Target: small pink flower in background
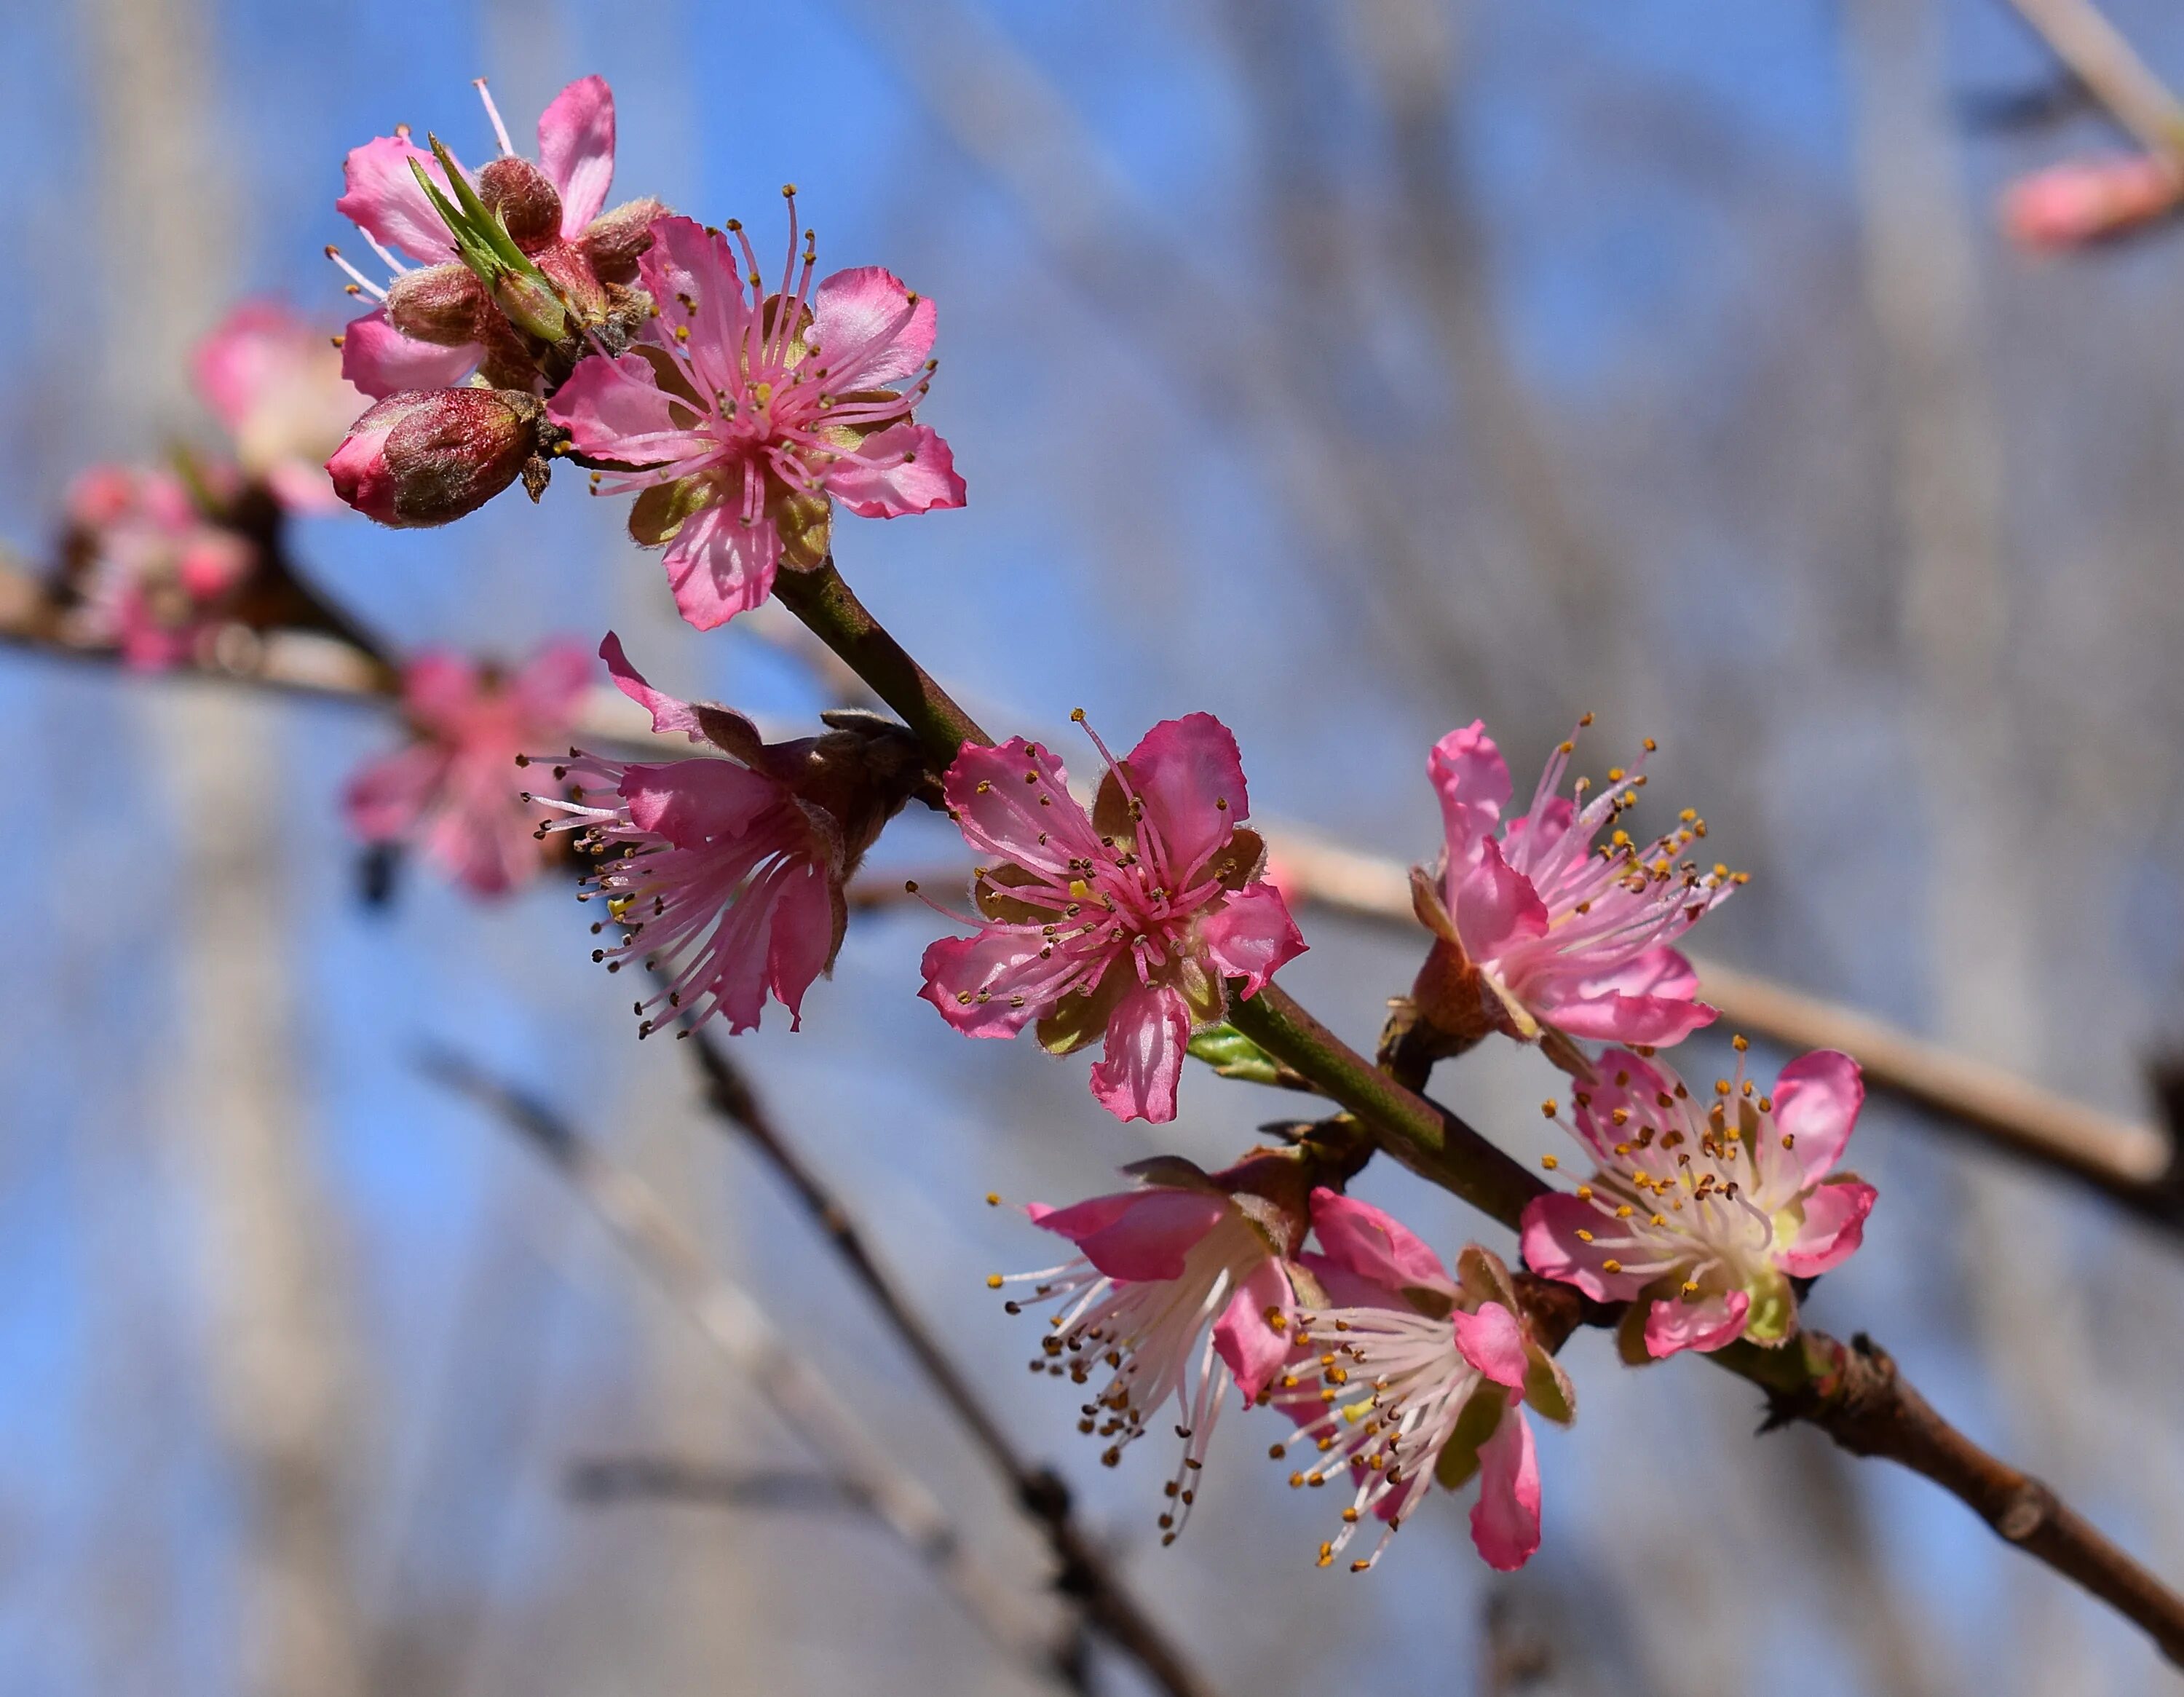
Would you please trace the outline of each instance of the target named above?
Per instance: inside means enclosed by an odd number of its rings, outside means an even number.
[[[343,807],[351,831],[367,843],[406,843],[476,895],[501,895],[528,882],[542,867],[537,832],[546,814],[520,798],[515,762],[527,749],[563,743],[597,668],[581,644],[547,644],[511,676],[448,651],[424,654],[404,668],[403,704],[414,738],[405,748],[366,764],[348,785]]]
[[[1546,765],[1526,815],[1502,823],[1512,792],[1507,765],[1479,721],[1443,737],[1431,753],[1428,771],[1441,801],[1446,835],[1441,865],[1432,879],[1414,876],[1413,893],[1422,918],[1440,938],[1413,995],[1434,1024],[1468,1041],[1498,1028],[1528,1042],[1550,1032],[1569,1037],[1645,1044],[1670,1044],[1713,1019],[1715,1010],[1696,999],[1696,976],[1672,943],[1745,876],[1676,858],[1705,835],[1705,823],[1687,810],[1678,829],[1641,849],[1620,829],[1596,851],[1593,839],[1635,802],[1643,772],[1610,769],[1607,790],[1583,807],[1557,793],[1575,743],[1565,741]]]
[[[344,164],[345,192],[335,203],[395,276],[382,287],[327,250],[354,279],[351,290],[380,303],[349,325],[342,342],[343,374],[370,398],[456,386],[482,368],[493,387],[532,392],[540,382],[529,351],[475,276],[457,260],[454,239],[411,170],[418,164],[444,190],[448,186],[443,167],[402,128],[350,151]],[[499,212],[510,236],[588,321],[604,314],[610,287],[629,284],[649,223],[663,209],[648,198],[602,214],[613,172],[616,123],[611,92],[595,75],[571,82],[550,103],[538,121],[538,161],[519,159],[482,80],[477,85],[499,143],[501,157],[468,175],[487,204]]]
[[[71,524],[70,577],[75,601],[65,621],[71,640],[118,647],[131,668],[155,671],[196,659],[227,620],[225,605],[253,573],[259,558],[252,543],[233,531],[209,522],[181,477],[169,470],[111,465],[86,470],[72,487],[66,504]],[[226,467],[198,467],[213,494],[224,499],[232,495],[233,476]]]
[[[1265,849],[1256,833],[1238,827],[1248,814],[1248,793],[1234,737],[1216,717],[1202,713],[1157,724],[1121,762],[1093,737],[1107,767],[1090,815],[1067,790],[1066,771],[1051,750],[1015,738],[1000,747],[965,747],[944,778],[945,801],[972,849],[999,862],[978,872],[973,892],[984,921],[976,937],[937,940],[924,954],[922,994],[955,1028],[973,1038],[1010,1038],[1036,1020],[1040,1043],[1062,1054],[1105,1037],[1104,1057],[1092,1070],[1093,1093],[1120,1119],[1172,1120],[1185,1050],[1193,1028],[1223,1019],[1233,977],[1250,997],[1306,947],[1279,893],[1258,876]]]
[[[2068,248],[2126,232],[2175,212],[2184,199],[2184,172],[2171,162],[2148,154],[2072,160],[2023,176],[2008,186],[2000,200],[1999,218],[2005,236],[2023,247],[2037,249]]]
[[[1534,1271],[1574,1285],[1597,1301],[1632,1301],[1625,1351],[1635,1355],[1641,1327],[1644,1355],[1659,1358],[1687,1348],[1710,1352],[1741,1338],[1776,1345],[1795,1333],[1797,1303],[1791,1279],[1814,1276],[1836,1266],[1858,1248],[1875,1188],[1835,1169],[1851,1135],[1864,1095],[1859,1068],[1847,1054],[1811,1052],[1784,1067],[1772,1095],[1758,1094],[1739,1064],[1736,1078],[1719,1081],[1703,1107],[1668,1066],[1625,1051],[1610,1050],[1598,1060],[1595,1078],[1577,1087],[1573,1134],[1596,1158],[1599,1170],[1578,1192],[1536,1198],[1524,1215],[1523,1252]]]
[[[680,1019],[686,1032],[721,1015],[734,1033],[757,1027],[769,993],[800,1027],[800,1003],[813,982],[831,966],[848,922],[843,886],[885,822],[925,780],[914,741],[901,727],[855,714],[829,715],[827,735],[768,745],[744,715],[711,704],[689,704],[653,689],[631,665],[611,632],[599,650],[618,687],[651,714],[655,731],[707,743],[729,757],[636,765],[582,754],[554,767],[556,779],[571,780],[566,798],[539,798],[562,815],[551,828],[581,832],[578,843],[599,857],[590,893],[604,899],[610,916],[592,928],[620,926],[623,941],[593,951],[614,972],[633,962],[659,971],[666,986],[637,1004],[640,1038]]]
[[[263,483],[285,507],[296,511],[331,511],[339,505],[322,465],[369,402],[342,376],[340,359],[324,334],[279,303],[259,301],[241,304],[198,345],[192,360],[198,392],[234,438],[237,459],[244,474]]]
[[[641,491],[629,520],[632,536],[644,546],[666,545],[665,564],[682,615],[698,629],[712,629],[767,598],[779,566],[813,567],[827,554],[833,503],[864,517],[889,517],[963,505],[966,492],[945,441],[911,418],[929,381],[935,308],[877,266],[837,271],[813,287],[816,252],[808,244],[799,257],[794,201],[790,199],[788,253],[775,294],[766,295],[755,253],[739,224],[723,234],[682,218],[660,219],[638,265],[660,313],[644,332],[644,345],[616,358],[587,358],[552,400],[551,415],[584,453],[631,468],[595,485],[601,493]]]
[[[1078,1430],[1106,1443],[1102,1459],[1111,1467],[1170,1401],[1184,1447],[1160,1521],[1164,1544],[1173,1541],[1195,1499],[1195,1483],[1223,1403],[1234,1385],[1247,1404],[1260,1396],[1289,1352],[1284,1333],[1292,1294],[1274,1231],[1286,1235],[1279,1209],[1251,1205],[1260,1199],[1225,1187],[1242,1182],[1252,1163],[1211,1177],[1176,1158],[1166,1158],[1139,1168],[1163,1180],[1057,1210],[1034,1204],[1027,1210],[1033,1222],[1072,1242],[1080,1255],[1058,1266],[988,1280],[992,1288],[1030,1284],[1030,1305],[1055,1306],[1054,1321],[1032,1366],[1085,1387],[1105,1368],[1107,1376],[1082,1408]]]
[[[1346,1467],[1355,1488],[1339,1533],[1319,1547],[1319,1565],[1330,1566],[1368,1516],[1384,1522],[1372,1554],[1351,1564],[1353,1572],[1370,1568],[1435,1484],[1453,1491],[1477,1476],[1480,1492],[1470,1514],[1474,1541],[1484,1560],[1502,1572],[1522,1566],[1540,1544],[1541,1499],[1534,1440],[1524,1404],[1561,1424],[1574,1417],[1574,1394],[1558,1365],[1528,1333],[1507,1270],[1495,1255],[1474,1244],[1462,1251],[1455,1279],[1426,1245],[1384,1211],[1322,1188],[1311,1197],[1312,1228],[1321,1248],[1297,1258],[1325,1298],[1296,1309],[1292,1351],[1268,1398],[1301,1427],[1290,1444],[1309,1444],[1318,1457],[1290,1477],[1293,1487],[1319,1487]]]

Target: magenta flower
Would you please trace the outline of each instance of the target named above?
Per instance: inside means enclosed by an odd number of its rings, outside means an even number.
[[[589,894],[604,898],[610,918],[593,925],[596,935],[610,922],[622,928],[622,942],[593,952],[612,972],[633,961],[658,974],[663,988],[636,1004],[640,1038],[680,1018],[687,1032],[722,1014],[733,1033],[757,1027],[769,993],[800,1027],[801,999],[838,951],[848,917],[842,887],[883,824],[925,779],[912,738],[901,727],[850,715],[831,715],[827,736],[767,745],[744,715],[717,704],[686,703],[652,688],[628,663],[618,638],[610,632],[599,649],[618,687],[649,712],[655,731],[708,743],[728,758],[631,765],[582,754],[554,768],[556,779],[574,779],[565,799],[539,798],[563,815],[552,828],[581,831],[579,843],[599,858]]]
[[[644,546],[666,544],[666,566],[682,615],[698,629],[712,629],[766,599],[779,566],[813,567],[827,552],[833,503],[864,517],[889,517],[962,505],[966,492],[944,440],[911,418],[929,381],[935,307],[877,266],[837,271],[812,288],[816,250],[805,245],[799,264],[794,200],[790,198],[788,253],[777,292],[767,296],[748,235],[733,221],[726,234],[677,217],[656,221],[638,270],[659,310],[636,350],[585,359],[552,400],[550,415],[583,453],[628,469],[594,484],[601,493],[641,491],[630,517],[631,533]]]
[[[1384,1526],[1371,1555],[1350,1564],[1354,1572],[1369,1569],[1435,1484],[1455,1491],[1477,1476],[1480,1489],[1470,1517],[1474,1545],[1489,1565],[1505,1572],[1524,1566],[1540,1544],[1541,1499],[1534,1440],[1524,1404],[1561,1424],[1574,1417],[1574,1393],[1557,1362],[1528,1333],[1505,1266],[1475,1244],[1462,1252],[1455,1280],[1426,1245],[1384,1211],[1322,1188],[1312,1194],[1312,1223],[1321,1249],[1298,1258],[1325,1299],[1296,1310],[1292,1352],[1268,1399],[1293,1418],[1319,1458],[1290,1477],[1292,1487],[1318,1487],[1346,1466],[1356,1487],[1339,1533],[1318,1549],[1319,1566],[1330,1566],[1368,1516]]]
[[[338,504],[322,465],[368,402],[342,375],[340,359],[324,334],[277,302],[259,301],[239,305],[197,346],[192,363],[198,392],[234,438],[237,459],[244,473],[265,486],[284,508],[300,512],[333,511]]]
[[[1173,1119],[1184,1052],[1193,1028],[1224,1017],[1232,977],[1248,998],[1306,947],[1279,892],[1259,877],[1265,848],[1256,833],[1238,827],[1249,811],[1246,786],[1234,737],[1216,717],[1201,713],[1157,724],[1122,762],[1092,737],[1107,767],[1090,815],[1067,790],[1065,769],[1051,750],[1015,738],[999,747],[965,747],[944,778],[945,800],[972,849],[999,862],[978,871],[973,892],[984,921],[976,937],[937,940],[923,955],[924,996],[955,1028],[973,1038],[1010,1038],[1036,1020],[1039,1041],[1053,1053],[1067,1054],[1104,1035],[1105,1054],[1090,1075],[1094,1094],[1118,1118]]]
[[[527,749],[563,743],[594,670],[592,657],[576,643],[549,643],[510,676],[453,652],[429,652],[410,661],[403,670],[403,704],[413,738],[404,748],[370,762],[354,776],[344,794],[344,813],[352,832],[368,843],[406,843],[477,896],[501,895],[530,881],[543,864],[536,836],[545,813],[519,797],[514,763]]]
[[[204,658],[219,632],[231,621],[231,604],[258,566],[257,549],[238,533],[209,521],[181,477],[166,470],[113,465],[93,468],[79,476],[67,497],[70,526],[69,580],[75,602],[65,619],[70,640],[118,648],[129,667],[155,671]],[[222,503],[233,498],[236,480],[231,468],[203,464],[196,470],[211,493]]]
[[[1670,1068],[1626,1051],[1610,1050],[1600,1059],[1595,1079],[1577,1088],[1573,1133],[1600,1164],[1591,1180],[1575,1192],[1535,1198],[1524,1214],[1523,1253],[1535,1272],[1572,1284],[1597,1301],[1630,1301],[1625,1349],[1658,1358],[1686,1349],[1712,1352],[1740,1338],[1778,1345],[1796,1332],[1797,1298],[1791,1280],[1824,1273],[1857,1249],[1877,1192],[1850,1174],[1836,1172],[1863,1101],[1863,1081],[1855,1060],[1833,1050],[1809,1053],[1784,1067],[1772,1095],[1757,1095],[1739,1060],[1736,1078],[1719,1080],[1703,1110]]]
[[[1166,1493],[1170,1503],[1159,1519],[1165,1543],[1173,1541],[1195,1499],[1195,1485],[1223,1400],[1234,1384],[1247,1403],[1259,1397],[1288,1354],[1282,1330],[1293,1297],[1279,1245],[1221,1182],[1172,1158],[1156,1163],[1160,1173],[1176,1181],[1094,1198],[1060,1210],[1034,1204],[1027,1211],[1033,1222],[1076,1244],[1079,1258],[1039,1271],[989,1277],[993,1288],[1029,1282],[1033,1304],[1057,1305],[1034,1367],[1085,1387],[1104,1366],[1107,1377],[1083,1407],[1078,1430],[1106,1441],[1101,1460],[1112,1467],[1163,1406],[1173,1400],[1184,1452]]]
[[[1527,813],[1498,830],[1512,793],[1508,767],[1479,721],[1443,737],[1429,755],[1429,773],[1440,798],[1446,834],[1442,861],[1433,880],[1412,880],[1420,915],[1440,938],[1413,993],[1423,1012],[1442,1030],[1468,1041],[1496,1028],[1529,1042],[1548,1032],[1600,1041],[1670,1044],[1714,1018],[1714,1010],[1696,1000],[1696,975],[1672,943],[1746,876],[1676,858],[1705,834],[1705,823],[1686,810],[1677,829],[1641,850],[1619,829],[1596,852],[1593,839],[1635,803],[1643,773],[1611,768],[1607,789],[1581,809],[1557,793],[1575,743],[1563,743],[1545,768]]]
[[[455,242],[411,169],[421,166],[443,190],[449,186],[443,167],[402,127],[349,152],[344,164],[345,192],[335,204],[394,275],[384,287],[327,249],[353,279],[350,290],[379,303],[348,325],[342,342],[343,373],[366,396],[380,399],[400,392],[453,387],[482,368],[494,387],[532,391],[540,381],[531,353],[483,286],[456,258]],[[646,225],[662,210],[657,202],[641,199],[601,214],[613,175],[616,118],[609,85],[594,75],[571,83],[549,103],[538,121],[537,163],[518,157],[482,81],[476,84],[498,142],[500,157],[468,176],[487,205],[499,214],[509,234],[586,322],[604,316],[611,287],[632,282]]]

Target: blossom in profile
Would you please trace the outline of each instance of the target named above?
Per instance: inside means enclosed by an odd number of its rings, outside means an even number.
[[[635,1003],[641,1038],[680,1020],[685,1032],[721,1015],[733,1033],[757,1027],[769,995],[799,1024],[803,997],[838,952],[848,921],[843,885],[883,825],[925,779],[914,741],[901,727],[860,715],[833,714],[825,736],[766,744],[749,720],[727,707],[685,702],[650,687],[610,632],[599,650],[617,687],[649,712],[656,732],[683,735],[721,757],[636,764],[579,754],[552,768],[566,794],[538,798],[597,860],[586,898],[604,902],[609,915],[592,926],[595,936],[614,926],[621,938],[593,952],[613,972],[633,964],[656,976],[654,993]]]
[[[1558,793],[1575,742],[1561,743],[1544,770],[1525,815],[1504,821],[1513,790],[1507,763],[1479,721],[1445,736],[1431,752],[1428,771],[1441,802],[1446,840],[1436,872],[1413,876],[1414,904],[1438,940],[1414,991],[1414,1000],[1434,1025],[1462,1043],[1498,1029],[1529,1042],[1546,1033],[1625,1043],[1670,1044],[1713,1019],[1714,1010],[1696,999],[1696,975],[1673,943],[1746,876],[1684,857],[1707,832],[1704,821],[1686,810],[1675,829],[1642,848],[1615,825],[1646,782],[1641,760],[1631,769],[1610,768],[1606,789],[1584,805]],[[1580,801],[1590,784],[1580,777],[1575,787]]]
[[[1535,1199],[1524,1215],[1523,1253],[1535,1272],[1572,1284],[1597,1301],[1630,1302],[1625,1351],[1638,1359],[1719,1349],[1741,1338],[1772,1346],[1795,1333],[1797,1301],[1791,1280],[1827,1272],[1857,1250],[1877,1193],[1872,1186],[1837,1170],[1864,1099],[1860,1069],[1846,1054],[1811,1052],[1784,1067],[1771,1093],[1760,1093],[1744,1075],[1741,1038],[1737,1071],[1699,1099],[1665,1064],[1627,1051],[1608,1050],[1591,1081],[1577,1085],[1573,1117],[1563,1122],[1599,1165],[1587,1184]]]
[[[512,674],[452,652],[429,652],[410,661],[404,670],[401,699],[411,739],[403,748],[370,762],[354,776],[344,793],[344,813],[351,831],[365,843],[405,844],[477,896],[501,895],[528,882],[543,865],[536,834],[544,812],[521,798],[516,758],[527,750],[565,743],[582,696],[597,671],[591,656],[578,644],[555,642],[543,648]]]
[[[1027,1210],[1033,1222],[1072,1242],[1078,1255],[1055,1267],[988,1279],[994,1289],[1029,1285],[1029,1297],[1012,1293],[1008,1309],[1052,1308],[1052,1321],[1031,1367],[1087,1388],[1078,1429],[1103,1443],[1102,1460],[1111,1467],[1169,1404],[1183,1448],[1159,1522],[1167,1544],[1178,1533],[1195,1499],[1195,1483],[1223,1404],[1233,1386],[1247,1403],[1260,1397],[1284,1363],[1291,1292],[1283,1255],[1302,1233],[1302,1221],[1247,1188],[1264,1158],[1213,1176],[1169,1157],[1136,1168],[1154,1179],[1136,1189],[1095,1197],[1061,1210],[1034,1204]]]
[[[448,168],[401,127],[350,151],[344,164],[345,192],[335,203],[393,275],[382,285],[328,250],[351,275],[350,291],[376,303],[348,326],[342,342],[343,374],[370,398],[453,387],[481,370],[493,387],[532,391],[542,385],[532,349],[510,320],[507,307],[458,257],[457,242],[415,173],[421,168],[438,190],[455,189]],[[551,101],[538,121],[537,161],[518,156],[482,80],[477,86],[499,146],[499,157],[475,171],[454,167],[552,291],[531,304],[550,315],[571,310],[579,323],[599,322],[636,275],[636,259],[661,207],[647,198],[603,212],[613,175],[616,114],[605,80],[593,75],[569,84]]]
[[[369,401],[342,376],[341,360],[325,334],[278,302],[242,303],[198,344],[192,365],[198,393],[231,434],[242,472],[265,486],[286,509],[303,512],[332,511],[339,504],[322,465]]]
[[[71,641],[117,648],[128,666],[154,671],[203,659],[220,630],[231,622],[231,605],[257,570],[256,546],[234,531],[213,522],[180,474],[164,468],[109,465],[90,469],[77,478],[67,496],[70,609],[64,626]],[[219,503],[233,498],[236,480],[231,468],[206,464],[192,467],[206,494]]]
[[[637,492],[628,526],[640,545],[666,547],[665,565],[682,616],[699,629],[712,629],[766,599],[780,567],[813,567],[827,554],[834,505],[863,517],[890,517],[963,505],[966,492],[944,439],[912,418],[933,370],[934,304],[878,266],[838,270],[813,286],[817,259],[809,231],[800,258],[793,192],[788,197],[788,255],[771,294],[749,237],[738,222],[715,231],[682,217],[659,220],[638,266],[658,312],[630,352],[583,359],[551,401],[550,415],[582,453],[626,469],[594,477],[599,493]]]
[[[1464,1249],[1453,1279],[1431,1249],[1384,1211],[1322,1188],[1312,1193],[1310,1216],[1319,1249],[1301,1255],[1300,1288],[1308,1276],[1324,1299],[1299,1301],[1290,1353],[1268,1398],[1299,1425],[1296,1436],[1271,1450],[1279,1460],[1300,1444],[1312,1451],[1291,1486],[1317,1488],[1347,1473],[1353,1489],[1339,1533],[1319,1546],[1318,1564],[1330,1566],[1369,1519],[1382,1524],[1373,1551],[1350,1564],[1353,1572],[1368,1570],[1435,1486],[1453,1492],[1477,1477],[1479,1489],[1469,1517],[1475,1547],[1490,1566],[1507,1572],[1524,1565],[1540,1543],[1541,1496],[1535,1444],[1524,1405],[1561,1424],[1574,1417],[1574,1394],[1560,1367],[1529,1333],[1502,1262],[1477,1244]]]
[[[1092,736],[1106,768],[1089,814],[1068,790],[1066,771],[1053,750],[1016,737],[998,747],[965,746],[944,780],[946,804],[974,852],[992,860],[976,873],[977,935],[938,940],[924,953],[922,994],[956,1030],[977,1038],[1011,1038],[1034,1021],[1043,1046],[1064,1054],[1104,1038],[1104,1058],[1091,1069],[1092,1092],[1117,1118],[1173,1119],[1183,1060],[1193,1030],[1224,1018],[1233,978],[1249,998],[1306,947],[1279,892],[1261,877],[1264,844],[1240,823],[1248,815],[1248,794],[1235,738],[1217,718],[1203,712],[1156,724],[1123,760]]]
[[[2000,201],[1999,219],[2004,234],[2018,245],[2032,249],[2065,249],[2119,235],[2173,214],[2184,201],[2184,174],[2173,161],[2148,154],[2073,159],[2020,177],[2008,186]]]

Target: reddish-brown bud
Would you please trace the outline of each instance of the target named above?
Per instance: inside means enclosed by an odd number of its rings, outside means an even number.
[[[537,449],[537,423],[543,411],[533,398],[519,392],[466,387],[433,392],[405,392],[382,399],[359,418],[326,467],[340,498],[364,515],[392,527],[417,527],[446,524],[476,509],[515,481]]]
[[[407,271],[398,275],[388,287],[385,306],[389,322],[405,337],[437,346],[457,346],[479,339],[479,314],[487,300],[482,287],[468,266],[453,262]]]
[[[538,250],[532,257],[538,268],[558,287],[563,302],[583,324],[596,324],[606,317],[609,304],[607,293],[582,250],[575,244],[557,242]]]
[[[655,198],[643,197],[608,210],[593,220],[577,239],[577,244],[584,252],[601,281],[627,284],[637,278],[638,257],[650,248],[652,239],[650,225],[656,219],[666,215],[669,209]]]
[[[527,252],[558,238],[562,214],[561,199],[552,182],[538,166],[521,158],[509,156],[495,159],[478,171],[476,185],[479,200],[500,219],[510,238]]]

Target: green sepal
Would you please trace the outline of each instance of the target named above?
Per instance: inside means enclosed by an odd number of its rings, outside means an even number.
[[[1468,1482],[1479,1471],[1479,1449],[1495,1434],[1507,1410],[1507,1393],[1502,1386],[1485,1383],[1468,1399],[1435,1465],[1435,1479],[1443,1488],[1454,1491]]]
[[[1742,1336],[1755,1343],[1770,1347],[1786,1342],[1797,1328],[1797,1304],[1794,1292],[1786,1277],[1775,1271],[1757,1288],[1747,1287],[1750,1300]]]
[[[630,511],[627,526],[633,540],[644,547],[659,547],[673,539],[687,520],[711,504],[712,490],[708,478],[699,476],[651,486],[640,492]]]
[[[1527,1340],[1527,1366],[1522,1396],[1526,1405],[1555,1424],[1568,1427],[1575,1418],[1574,1390],[1568,1377],[1551,1355]]]
[[[1282,1082],[1279,1065],[1253,1041],[1226,1023],[1212,1025],[1190,1038],[1188,1054],[1212,1067],[1219,1076],[1271,1086]]]
[[[1648,1299],[1642,1295],[1630,1304],[1618,1324],[1616,1333],[1618,1353],[1624,1364],[1630,1366],[1641,1367],[1652,1365],[1655,1359],[1646,1349],[1645,1333],[1650,1303]]]
[[[456,243],[457,258],[477,276],[515,325],[549,342],[558,342],[568,334],[568,322],[559,290],[510,237],[499,216],[487,208],[443,144],[433,135],[427,140],[454,193],[453,203],[415,157],[409,161],[414,175]]]
[[[1204,1170],[1184,1156],[1162,1154],[1124,1165],[1120,1170],[1125,1175],[1150,1185],[1216,1194],[1225,1194]]]

